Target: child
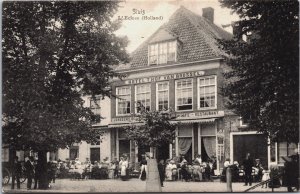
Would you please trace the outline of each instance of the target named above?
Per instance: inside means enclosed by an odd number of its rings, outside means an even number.
[[[262,178],[262,182],[266,181],[270,179],[269,172],[268,170],[264,170],[262,171],[263,175]],[[263,188],[264,184],[266,189],[268,186],[268,182],[267,182],[263,184],[262,187]]]

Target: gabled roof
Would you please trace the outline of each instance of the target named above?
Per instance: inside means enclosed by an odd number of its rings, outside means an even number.
[[[142,68],[148,66],[148,44],[159,41],[161,39],[165,40],[169,38],[170,39],[175,38],[181,43],[181,47],[179,49],[178,55],[176,63],[180,63],[204,60],[207,59],[219,58],[222,51],[218,48],[216,39],[231,39],[232,35],[224,30],[205,18],[200,16],[181,6],[170,18],[168,22],[159,27],[159,29],[153,34],[136,49],[131,55],[130,69]],[[127,64],[126,67],[130,67]],[[119,69],[124,69],[122,68],[116,68]]]

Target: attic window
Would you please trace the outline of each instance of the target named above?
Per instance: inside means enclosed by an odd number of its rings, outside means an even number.
[[[165,64],[171,62],[175,62],[176,60],[176,54],[177,46],[176,41],[170,41],[166,42],[162,42],[149,45],[149,65],[161,64]]]

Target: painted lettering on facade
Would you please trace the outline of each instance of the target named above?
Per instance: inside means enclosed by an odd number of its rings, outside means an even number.
[[[191,72],[179,73],[166,75],[160,76],[156,76],[143,78],[139,78],[135,79],[125,80],[125,84],[136,84],[143,83],[154,82],[170,80],[174,79],[187,78],[192,77],[203,76],[205,72],[203,71],[194,71],[196,72]]]
[[[137,117],[115,117],[117,118],[113,118],[111,119],[111,123],[115,123],[113,124],[118,123],[124,123],[137,122]]]
[[[223,117],[224,115],[224,111],[204,111],[200,112],[186,113],[176,113],[176,120],[193,119],[210,118],[219,117]]]

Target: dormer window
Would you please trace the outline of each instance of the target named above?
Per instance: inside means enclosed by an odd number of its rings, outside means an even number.
[[[176,60],[176,56],[177,44],[176,40],[171,41],[163,42],[151,44],[149,46],[149,65],[165,64],[171,62],[175,62]]]

